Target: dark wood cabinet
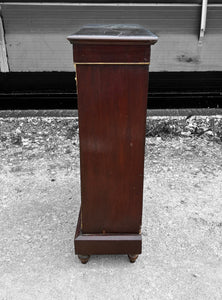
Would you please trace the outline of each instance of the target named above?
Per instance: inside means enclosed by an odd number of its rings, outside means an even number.
[[[76,68],[78,99],[80,150],[81,185],[81,208],[75,238],[75,252],[84,264],[91,254],[128,254],[132,263],[141,252],[141,233],[143,190],[144,151],[148,81],[148,73],[150,58],[150,45],[157,41],[157,37],[142,27],[135,25],[93,25],[84,27],[78,32],[68,37],[73,46],[74,61]]]

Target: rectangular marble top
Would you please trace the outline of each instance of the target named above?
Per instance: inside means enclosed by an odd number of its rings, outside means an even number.
[[[145,41],[149,41],[155,43],[158,39],[158,37],[148,30],[143,27],[139,25],[129,24],[117,24],[101,25],[87,25],[83,27],[75,33],[67,37],[70,42],[74,40],[110,40],[131,40],[139,41],[137,40]]]

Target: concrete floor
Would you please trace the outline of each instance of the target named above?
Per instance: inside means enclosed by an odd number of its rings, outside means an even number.
[[[146,139],[143,224],[142,228],[143,252],[134,265],[129,262],[126,255],[92,256],[87,265],[82,265],[74,254],[73,241],[80,203],[80,191],[78,141],[76,133],[72,131],[76,123],[72,120],[60,119],[56,121],[49,118],[44,120],[40,119],[2,120],[1,126],[4,130],[4,136],[1,130],[0,165],[0,227],[1,231],[0,246],[0,300],[17,299],[45,299],[128,299],[165,299],[201,299],[222,299],[222,148],[221,144],[210,141],[205,137],[175,137],[164,139],[155,137]]]

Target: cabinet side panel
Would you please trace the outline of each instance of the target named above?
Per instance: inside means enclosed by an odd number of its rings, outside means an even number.
[[[148,65],[77,65],[78,89],[78,99],[80,143],[81,183],[82,215],[82,233],[138,233],[141,225],[143,189],[144,149],[148,77]]]

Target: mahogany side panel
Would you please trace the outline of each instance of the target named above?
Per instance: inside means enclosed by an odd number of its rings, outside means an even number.
[[[141,224],[142,212],[143,188],[144,153],[146,115],[148,80],[148,65],[77,65],[78,95],[80,146],[81,184],[82,233],[139,233]]]
[[[132,62],[150,62],[150,47],[146,44],[137,45],[133,44],[125,45],[124,44],[120,45],[116,45],[111,43],[107,44],[87,44],[77,43],[73,45],[74,62]]]

